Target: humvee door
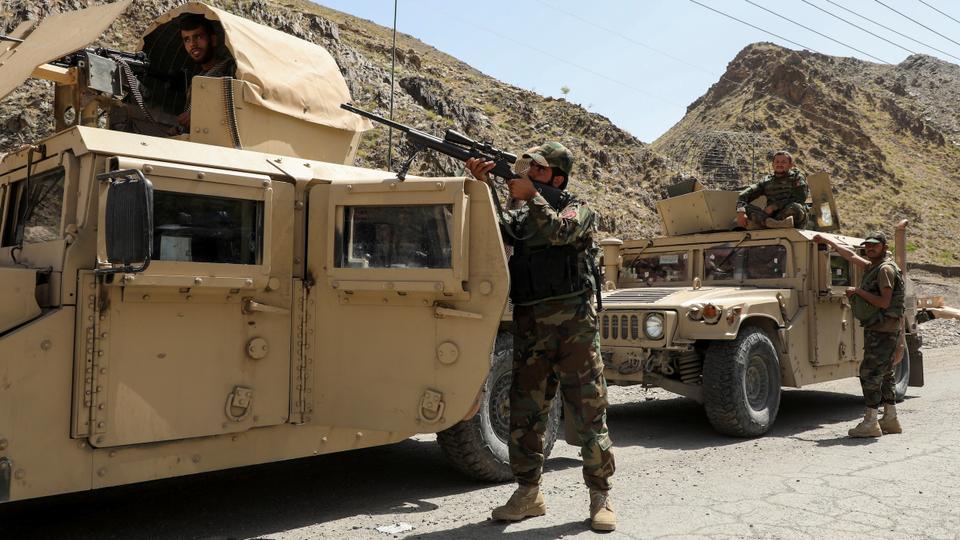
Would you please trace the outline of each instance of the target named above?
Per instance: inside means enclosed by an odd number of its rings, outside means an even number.
[[[438,431],[460,421],[473,404],[490,366],[490,355],[509,290],[505,257],[487,187],[480,183],[461,179],[408,179],[402,183],[393,179],[367,183],[315,185],[310,191],[307,264],[308,281],[315,282],[307,295],[305,348],[306,368],[299,382],[306,406],[305,420],[325,425],[410,433]]]

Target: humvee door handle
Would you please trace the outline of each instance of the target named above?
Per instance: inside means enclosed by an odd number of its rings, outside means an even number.
[[[248,314],[256,312],[283,314],[289,314],[290,310],[289,309],[271,306],[257,302],[251,298],[244,298],[242,304],[242,309],[243,313]]]
[[[438,306],[435,310],[435,316],[438,318],[462,318],[479,320],[483,318],[482,314],[464,311]]]

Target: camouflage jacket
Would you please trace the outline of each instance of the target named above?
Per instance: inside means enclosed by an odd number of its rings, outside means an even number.
[[[522,252],[528,253],[546,250],[552,247],[571,246],[578,251],[585,266],[583,270],[586,277],[580,290],[570,294],[545,298],[539,301],[558,299],[581,294],[588,289],[596,290],[596,285],[592,270],[596,267],[599,249],[594,240],[597,224],[596,215],[584,202],[574,198],[558,212],[541,195],[537,194],[522,208],[503,212],[499,218],[501,230],[506,242],[514,246],[514,257]]]
[[[808,185],[803,174],[797,168],[792,168],[786,175],[779,177],[772,174],[766,176],[763,180],[748,187],[741,191],[737,203],[737,210],[741,211],[751,202],[762,195],[767,197],[767,205],[773,205],[779,210],[792,203],[805,204],[810,192]]]

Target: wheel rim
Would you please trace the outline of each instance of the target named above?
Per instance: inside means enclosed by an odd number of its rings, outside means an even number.
[[[766,407],[770,392],[769,377],[769,372],[766,361],[762,355],[758,354],[754,354],[749,357],[749,362],[746,368],[744,382],[746,395],[749,406],[755,411],[763,411]]]
[[[492,429],[498,438],[506,444],[509,439],[509,422],[510,418],[509,405],[509,397],[511,382],[511,375],[508,371],[496,379],[490,389],[489,414]]]

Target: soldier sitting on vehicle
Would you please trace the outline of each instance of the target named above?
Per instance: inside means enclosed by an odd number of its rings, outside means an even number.
[[[236,63],[234,59],[221,43],[221,36],[217,33],[213,22],[198,14],[186,14],[179,18],[180,34],[184,48],[191,59],[196,63],[200,71],[193,76],[214,77],[233,77],[236,69]],[[186,108],[177,118],[178,123],[177,127],[180,133],[188,132],[190,127],[191,90],[188,86],[186,100]]]
[[[798,169],[794,168],[791,154],[786,151],[777,151],[773,157],[773,174],[768,175],[762,180],[741,191],[737,203],[737,225],[744,228],[750,225],[761,228],[803,228],[806,224],[808,217],[806,202],[810,192],[804,176]],[[749,203],[761,196],[766,196],[766,205],[763,209]]]

